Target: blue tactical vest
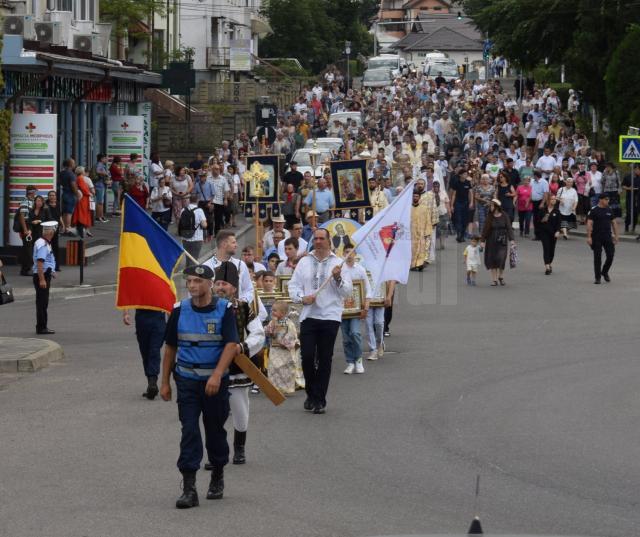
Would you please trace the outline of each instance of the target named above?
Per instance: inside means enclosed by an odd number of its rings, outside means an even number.
[[[218,298],[215,309],[211,312],[203,313],[194,311],[190,299],[181,301],[180,312],[178,323],[178,345],[176,370],[181,376],[192,379],[206,381],[217,365],[225,345],[222,334],[222,323],[228,303],[226,299]]]

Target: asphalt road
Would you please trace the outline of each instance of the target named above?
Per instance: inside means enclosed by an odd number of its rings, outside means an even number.
[[[400,289],[386,357],[376,363],[366,363],[366,374],[346,377],[340,346],[336,353],[327,415],[315,416],[302,412],[303,394],[298,394],[277,409],[261,396],[252,397],[252,415],[247,447],[248,465],[227,467],[225,499],[219,503],[204,500],[209,475],[198,473],[201,507],[184,512],[173,508],[181,480],[175,465],[178,453],[179,429],[176,404],[142,399],[145,383],[132,329],[123,326],[113,306],[114,294],[72,300],[56,299],[49,308],[56,340],[64,346],[66,358],[43,372],[0,380],[0,535],[13,537],[43,535],[50,536],[356,536],[466,532],[472,517],[475,476],[482,475],[478,509],[486,532],[502,533],[627,536],[639,533],[638,484],[640,480],[640,392],[638,388],[638,245],[620,244],[609,285],[593,286],[590,257],[582,238],[560,243],[553,276],[543,275],[540,243],[521,243],[521,266],[507,273],[507,287],[490,288],[484,271],[475,289],[462,285],[461,253],[450,242],[438,266],[411,275],[409,286]],[[0,335],[32,337],[33,307],[28,302],[0,308]]]

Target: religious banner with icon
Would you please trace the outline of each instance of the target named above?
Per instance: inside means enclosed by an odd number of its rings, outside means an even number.
[[[343,257],[343,249],[348,246],[353,247],[356,243],[353,241],[352,236],[361,226],[357,221],[345,218],[335,218],[323,223],[320,227],[329,231],[332,251],[339,257]],[[309,249],[312,245],[312,241],[309,241]]]
[[[272,204],[268,203],[258,203],[258,214],[259,218],[266,218],[270,211],[271,217],[276,217],[280,215],[280,207],[277,203]],[[253,204],[246,203],[244,206],[244,213],[245,217],[250,218],[255,216],[255,203]]]
[[[245,193],[244,204],[260,202],[261,203],[278,203],[279,175],[279,159],[278,155],[254,155],[247,157],[247,170],[243,175],[245,183]]]
[[[370,207],[369,193],[367,181],[367,159],[356,159],[358,160],[340,161],[334,161],[330,163],[331,172],[336,209],[352,209]]]
[[[58,131],[56,114],[13,114],[10,135],[9,189],[9,198],[8,205],[12,221],[9,226],[9,230],[13,229],[13,220],[15,213],[26,193],[26,186],[35,186],[38,190],[38,195],[42,195],[46,199],[48,191],[56,189],[56,181],[58,169],[57,160],[57,149]],[[21,245],[22,241],[16,232],[9,231],[9,241],[11,245]]]

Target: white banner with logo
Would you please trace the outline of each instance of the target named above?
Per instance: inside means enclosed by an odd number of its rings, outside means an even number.
[[[46,200],[48,192],[56,189],[57,179],[57,143],[58,131],[56,114],[27,114],[13,114],[10,135],[9,186],[9,244],[14,245],[21,245],[22,241],[17,233],[12,231],[15,212],[26,195],[26,187],[33,185],[38,189],[37,195],[43,196]]]

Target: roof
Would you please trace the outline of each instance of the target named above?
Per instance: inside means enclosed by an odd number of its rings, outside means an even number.
[[[452,29],[447,27],[443,27],[427,35],[425,35],[415,43],[404,48],[405,51],[421,51],[438,50],[442,51],[459,50],[483,50],[483,41],[476,39],[471,39]]]
[[[414,7],[418,7],[420,3],[424,1],[425,0],[409,0],[403,5],[403,9],[413,8]],[[450,8],[451,7],[451,3],[447,1],[443,0],[439,0],[439,3],[444,7]]]

